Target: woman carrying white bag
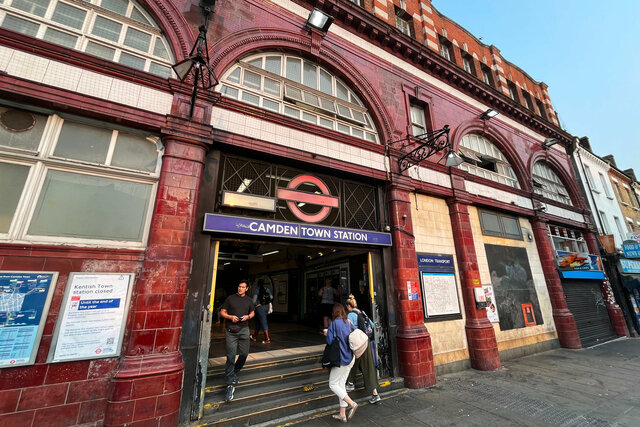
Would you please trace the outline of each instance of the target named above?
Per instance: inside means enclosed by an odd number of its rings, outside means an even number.
[[[350,334],[350,345],[352,334],[354,337],[354,346],[362,345],[362,340],[366,345],[358,351],[363,355],[358,356],[350,372],[346,386],[346,391],[351,391],[355,389],[354,381],[358,370],[362,372],[364,382],[365,390],[373,396],[369,399],[369,403],[374,404],[379,403],[381,399],[377,391],[378,383],[377,370],[375,365],[373,343],[369,340],[367,335],[362,329],[361,323],[370,321],[366,315],[357,308],[357,303],[353,295],[350,295],[346,302],[349,320],[354,324],[359,332],[359,342],[357,342],[354,333]]]

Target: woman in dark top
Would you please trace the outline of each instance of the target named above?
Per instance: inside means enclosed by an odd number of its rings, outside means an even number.
[[[349,335],[355,328],[348,319],[343,306],[339,303],[335,303],[333,307],[332,316],[333,319],[327,330],[327,344],[331,344],[334,340],[338,340],[340,349],[340,358],[341,366],[332,368],[330,372],[329,383],[330,390],[338,396],[339,400],[340,410],[339,415],[333,415],[333,418],[345,423],[352,418],[358,406],[348,395],[345,386],[347,378],[355,359],[352,351],[349,346]],[[347,407],[351,407],[348,416],[346,414]]]

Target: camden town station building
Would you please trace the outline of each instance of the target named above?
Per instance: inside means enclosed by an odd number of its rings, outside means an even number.
[[[561,129],[545,86],[423,0],[165,0],[0,0],[0,425],[172,425],[247,419],[250,405],[220,404],[224,330],[217,309],[243,278],[249,281],[251,296],[261,283],[272,289],[271,343],[251,342],[251,358],[241,374],[236,400],[267,401],[272,410],[309,401],[286,402],[287,387],[269,391],[269,374],[307,363],[306,375],[316,372],[323,343],[319,290],[329,280],[343,303],[351,293],[375,323],[379,377],[383,385],[417,388],[433,386],[441,374],[463,369],[496,370],[507,359],[557,347],[576,349],[629,332],[597,258],[598,248],[569,158],[574,137]],[[310,401],[333,402],[321,372],[316,386],[306,387]],[[257,385],[241,390],[248,378]]]

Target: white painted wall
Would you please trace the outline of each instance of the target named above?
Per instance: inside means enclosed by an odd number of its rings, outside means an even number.
[[[625,216],[623,215],[615,195],[608,173],[610,166],[609,164],[580,146],[578,146],[574,154],[579,171],[580,177],[586,188],[589,205],[595,217],[596,223],[599,233],[604,234],[614,234],[616,248],[620,249],[626,233]],[[619,229],[614,218],[617,218],[622,229],[622,234]],[[590,178],[585,177],[585,171],[590,171]],[[605,222],[604,231],[602,221]],[[604,179],[599,178],[601,173]]]

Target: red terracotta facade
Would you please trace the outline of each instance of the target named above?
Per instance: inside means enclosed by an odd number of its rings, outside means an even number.
[[[428,387],[437,383],[431,338],[424,321],[422,300],[409,300],[406,282],[419,281],[410,199],[413,192],[447,199],[462,287],[465,327],[471,367],[481,370],[497,370],[501,365],[495,333],[483,309],[476,309],[473,290],[481,283],[468,206],[486,206],[530,219],[553,310],[553,317],[561,347],[581,348],[575,321],[567,307],[546,227],[550,221],[585,231],[586,223],[574,219],[537,213],[533,209],[475,195],[465,191],[465,182],[482,184],[526,198],[535,198],[531,178],[534,162],[544,158],[563,181],[575,205],[568,206],[548,200],[543,201],[577,215],[586,213],[566,153],[543,150],[534,134],[558,139],[567,146],[572,137],[558,127],[546,88],[500,57],[497,48],[484,45],[456,24],[436,12],[427,0],[406,1],[409,14],[424,15],[430,6],[433,31],[425,32],[421,23],[414,22],[415,38],[409,38],[395,31],[394,7],[401,2],[386,2],[387,24],[374,11],[382,2],[365,0],[363,9],[343,1],[294,1],[308,10],[318,7],[336,18],[335,25],[360,37],[405,65],[388,66],[375,54],[331,32],[326,35],[307,32],[302,17],[258,0],[238,1],[220,0],[208,34],[213,67],[219,76],[240,58],[252,52],[277,51],[295,54],[320,63],[350,85],[371,112],[381,143],[374,144],[210,93],[200,94],[192,120],[188,118],[190,85],[165,79],[0,28],[0,45],[23,52],[37,52],[40,56],[159,90],[174,97],[171,112],[165,115],[41,84],[16,75],[0,74],[0,98],[20,101],[22,105],[40,107],[152,132],[161,136],[165,148],[146,248],[142,250],[74,247],[0,242],[0,270],[57,271],[59,276],[34,366],[0,369],[0,426],[63,426],[67,425],[144,426],[178,425],[185,368],[180,346],[195,237],[203,224],[197,223],[197,208],[207,153],[211,150],[241,150],[251,156],[270,154],[286,162],[319,167],[338,177],[347,169],[352,175],[375,182],[387,194],[385,209],[393,241],[391,260],[393,283],[387,283],[397,300],[396,365],[408,388]],[[45,363],[68,278],[71,272],[133,272],[137,276],[127,320],[122,357],[52,364]],[[438,164],[438,155],[424,163],[429,169],[450,176],[451,188],[411,178],[407,172],[397,173],[398,151],[384,147],[387,141],[403,138],[411,127],[406,106],[416,101],[428,106],[428,124],[435,130],[449,124],[454,149],[468,132],[483,132],[506,155],[522,186],[517,189]],[[323,155],[273,144],[264,139],[217,129],[211,119],[213,106],[313,135],[330,137],[347,147],[360,148],[388,157],[391,170],[380,170]],[[167,35],[177,60],[186,56],[196,37],[200,16],[196,1],[138,1]],[[509,98],[503,86],[486,86],[479,71],[483,56],[490,68],[500,63],[503,70],[493,75],[511,79],[544,103],[548,119]],[[442,35],[442,28],[458,50],[453,63],[440,57],[431,32]],[[629,335],[618,306],[612,303],[607,306],[618,336]],[[461,70],[460,51],[476,53],[476,76]],[[499,110],[508,121],[482,121],[477,103]],[[410,65],[452,88],[446,91],[407,71]]]

